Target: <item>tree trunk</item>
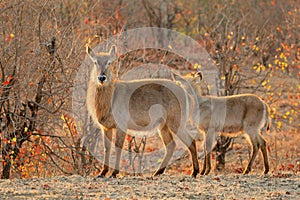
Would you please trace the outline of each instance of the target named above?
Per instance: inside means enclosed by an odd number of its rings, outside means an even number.
[[[231,144],[232,138],[222,136],[217,140],[217,144],[215,149],[216,151],[216,168],[218,171],[222,171],[225,167],[225,157],[227,150]]]
[[[10,158],[6,158],[8,159],[5,159],[5,163],[3,163],[3,167],[1,179],[9,179],[10,175],[10,173],[11,163]]]
[[[17,138],[23,138],[18,140],[17,140],[15,145],[13,146],[12,147],[11,143],[7,144],[4,145],[2,152],[2,158],[6,158],[4,160],[2,172],[1,179],[9,179],[10,177],[10,172],[11,166],[14,161],[17,157],[20,151],[20,149],[23,143],[29,139],[29,136],[25,134],[27,133],[22,132],[22,133],[16,135],[22,135]],[[10,139],[11,141],[14,136],[13,135],[8,137],[9,141]]]

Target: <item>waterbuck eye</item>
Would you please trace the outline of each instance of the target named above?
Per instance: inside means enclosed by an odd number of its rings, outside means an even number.
[[[107,62],[107,66],[109,66],[112,62],[113,61],[109,60]]]

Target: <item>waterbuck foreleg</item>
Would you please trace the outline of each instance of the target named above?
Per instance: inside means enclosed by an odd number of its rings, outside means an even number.
[[[176,144],[173,138],[172,134],[167,126],[164,126],[160,132],[160,136],[164,144],[166,152],[162,161],[158,169],[154,174],[154,176],[160,175],[161,174],[165,171],[166,167],[170,160],[173,154],[174,150],[176,146]]]
[[[112,129],[107,129],[109,130],[104,131],[103,137],[104,147],[104,158],[103,167],[101,173],[97,176],[100,177],[104,177],[107,173],[109,169],[109,161],[111,145],[112,137]]]
[[[115,143],[116,155],[115,167],[113,172],[111,176],[112,177],[117,177],[115,176],[119,173],[120,167],[120,162],[121,154],[124,142],[126,136],[126,132],[125,134],[121,129],[117,128],[116,131],[116,139]]]

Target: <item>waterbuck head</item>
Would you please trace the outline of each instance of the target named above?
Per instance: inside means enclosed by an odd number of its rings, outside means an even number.
[[[195,72],[189,73],[183,76],[182,76],[178,74],[173,72],[172,75],[174,80],[181,82],[183,81],[181,80],[185,80],[186,81],[193,87],[199,84],[201,84],[201,82],[203,78],[202,72],[200,71]]]
[[[199,84],[199,82],[200,84],[203,79],[203,73],[201,71],[197,71],[197,72],[192,73],[192,79],[194,82]]]
[[[189,73],[183,76],[178,76],[180,75],[174,74],[175,81],[176,80],[182,81],[179,79],[184,79],[192,88],[197,94],[205,96],[209,94],[208,86],[206,82],[203,79],[203,75],[201,71],[199,71],[195,72]]]
[[[104,86],[107,84],[111,83],[115,77],[115,76],[111,67],[111,64],[116,54],[116,47],[112,46],[109,52],[102,52],[96,53],[88,46],[87,45],[86,51],[93,63],[93,68],[91,76],[91,81],[95,81],[94,82],[99,84],[99,86]]]

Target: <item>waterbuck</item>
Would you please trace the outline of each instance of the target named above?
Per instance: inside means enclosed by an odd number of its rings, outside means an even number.
[[[116,133],[115,147],[116,145],[116,162],[111,176],[114,177],[119,173],[119,166],[121,153],[126,133],[136,134],[159,133],[166,150],[164,157],[158,169],[153,175],[158,175],[163,173],[174,151],[175,145],[173,133],[187,146],[192,158],[193,168],[192,176],[196,177],[199,172],[199,167],[195,141],[189,134],[186,128],[187,121],[189,120],[192,108],[189,95],[184,89],[172,81],[164,79],[144,79],[128,81],[123,81],[116,79],[117,75],[111,63],[116,53],[114,45],[109,52],[104,52],[96,53],[89,47],[87,47],[87,53],[94,64],[90,77],[88,88],[86,101],[89,113],[95,122],[104,132],[104,146],[105,150],[103,168],[99,175],[101,177],[105,176],[109,169],[109,159],[113,129]]]
[[[197,93],[198,107],[200,114],[198,125],[199,130],[203,132],[205,137],[204,145],[205,157],[203,167],[200,174],[208,175],[211,169],[211,152],[214,146],[217,134],[219,133],[226,136],[233,137],[239,136],[241,134],[245,133],[247,139],[250,143],[252,147],[252,153],[248,164],[243,174],[246,174],[250,172],[254,161],[260,148],[263,156],[265,170],[263,174],[267,174],[269,170],[269,164],[266,146],[266,142],[263,138],[260,133],[262,129],[270,130],[271,120],[269,114],[269,107],[264,101],[255,95],[251,94],[245,94],[222,97],[202,96],[199,84],[202,78],[201,72],[197,72],[193,77],[186,78]]]

